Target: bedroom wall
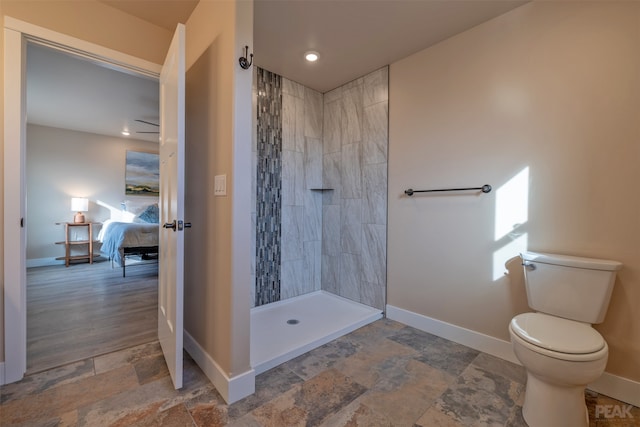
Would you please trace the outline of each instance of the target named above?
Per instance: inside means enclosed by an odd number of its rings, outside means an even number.
[[[618,274],[605,322],[597,327],[610,345],[607,372],[639,382],[640,376],[640,229],[638,223],[640,204],[638,194],[640,147],[640,2],[532,2],[391,65],[390,76],[389,231],[388,303],[393,306],[508,341],[508,324],[513,315],[528,310],[520,266],[517,262],[506,277],[505,261],[526,249],[618,260],[625,266]],[[406,188],[441,188],[482,185],[488,183],[495,189],[487,195],[403,196]]]
[[[158,143],[123,138],[119,138],[36,125],[27,125],[27,266],[47,264],[64,254],[64,247],[53,242],[64,240],[64,227],[54,223],[74,220],[70,208],[70,197],[85,197],[89,199],[89,211],[85,213],[87,221],[102,222],[120,213],[120,204],[126,201],[129,212],[138,213],[143,207],[158,201],[158,197],[124,195],[125,155],[128,150],[158,153]],[[61,259],[55,263],[64,263]]]

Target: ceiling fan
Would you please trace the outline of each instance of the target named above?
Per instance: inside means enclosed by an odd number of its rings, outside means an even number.
[[[138,119],[134,119],[134,121],[157,127],[159,127],[159,124],[150,122],[148,121]],[[157,131],[136,131],[136,133],[145,134],[159,134],[159,130]]]

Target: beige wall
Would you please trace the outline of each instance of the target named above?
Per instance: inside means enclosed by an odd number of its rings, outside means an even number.
[[[156,63],[162,63],[172,36],[172,32],[130,16],[94,0],[85,0],[81,2],[73,0],[62,1],[52,0],[42,1],[20,0],[0,0],[0,17],[4,23],[4,16],[8,16],[84,40],[91,42]],[[2,122],[4,116],[2,106],[0,106],[0,151],[4,152],[4,126]],[[3,332],[0,333],[0,361],[4,360],[4,339]],[[0,94],[4,99],[4,83],[3,71],[0,69]],[[3,318],[4,320],[3,305],[0,305],[0,330],[4,331]],[[0,35],[0,57],[4,58],[3,35]],[[0,235],[4,235],[2,227],[0,224]],[[5,268],[2,261],[0,268]]]
[[[185,218],[194,225],[185,237],[185,329],[208,353],[230,378],[250,370],[249,349],[249,297],[250,275],[249,233],[250,227],[251,71],[241,70],[236,63],[243,44],[252,45],[251,2],[200,2],[187,22],[187,113],[186,136],[187,145]],[[213,197],[214,175],[226,175],[227,197]],[[234,88],[241,87],[244,92],[239,95]]]
[[[126,150],[158,153],[158,144],[152,142],[119,138],[42,126],[28,125],[27,133],[27,260],[58,257],[64,255],[64,248],[54,242],[64,240],[64,229],[55,222],[71,221],[74,213],[70,211],[70,197],[85,197],[89,199],[89,211],[84,214],[88,221],[102,222],[111,218],[115,220],[120,212],[120,203],[126,200],[128,210],[137,214],[143,207],[158,201],[157,197],[124,195],[125,163]]]
[[[520,246],[535,250],[613,259],[622,262],[606,321],[597,327],[611,347],[607,372],[640,381],[640,201],[637,186],[640,181],[640,4],[632,2],[537,2],[528,4],[390,66],[389,233],[388,304],[506,340],[509,320],[519,312],[528,311],[519,264],[511,267],[511,276],[504,276],[504,260],[517,254]],[[403,189],[472,186],[491,184],[495,190],[487,195],[448,195],[403,197]],[[511,209],[528,205],[522,212]],[[527,168],[528,176],[518,175]]]
[[[173,32],[145,21],[95,0],[0,0],[5,15],[106,47],[143,59],[159,64],[163,63]]]

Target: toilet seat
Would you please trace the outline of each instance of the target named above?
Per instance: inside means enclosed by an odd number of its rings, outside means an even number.
[[[597,359],[608,353],[608,348],[604,339],[599,333],[588,324],[539,313],[524,313],[514,317],[511,321],[510,328],[515,338],[535,352],[559,359],[577,361],[589,361]]]

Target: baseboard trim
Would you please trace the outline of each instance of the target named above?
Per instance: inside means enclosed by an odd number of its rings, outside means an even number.
[[[493,337],[471,330],[439,320],[393,306],[387,304],[387,318],[397,321],[424,331],[458,343],[514,363],[520,364],[512,351],[512,347],[510,342]]]
[[[64,265],[64,260],[57,260],[54,256],[49,258],[45,258],[27,259],[26,262],[26,268],[40,267],[45,266],[60,265]]]
[[[199,366],[225,400],[227,404],[231,404],[254,393],[255,391],[255,371],[252,369],[236,376],[229,378],[223,370],[188,332],[184,331],[184,348]]]
[[[0,386],[5,385],[5,362],[0,362]]]
[[[636,407],[640,407],[640,383],[632,380],[605,372],[598,380],[588,385],[588,389],[595,391],[599,393],[636,406]]]
[[[387,317],[391,319],[441,337],[467,346],[517,364],[521,364],[514,355],[510,342],[506,341],[439,320],[393,306],[387,305]],[[640,383],[632,380],[605,372],[599,379],[586,388],[624,402],[640,407]]]

